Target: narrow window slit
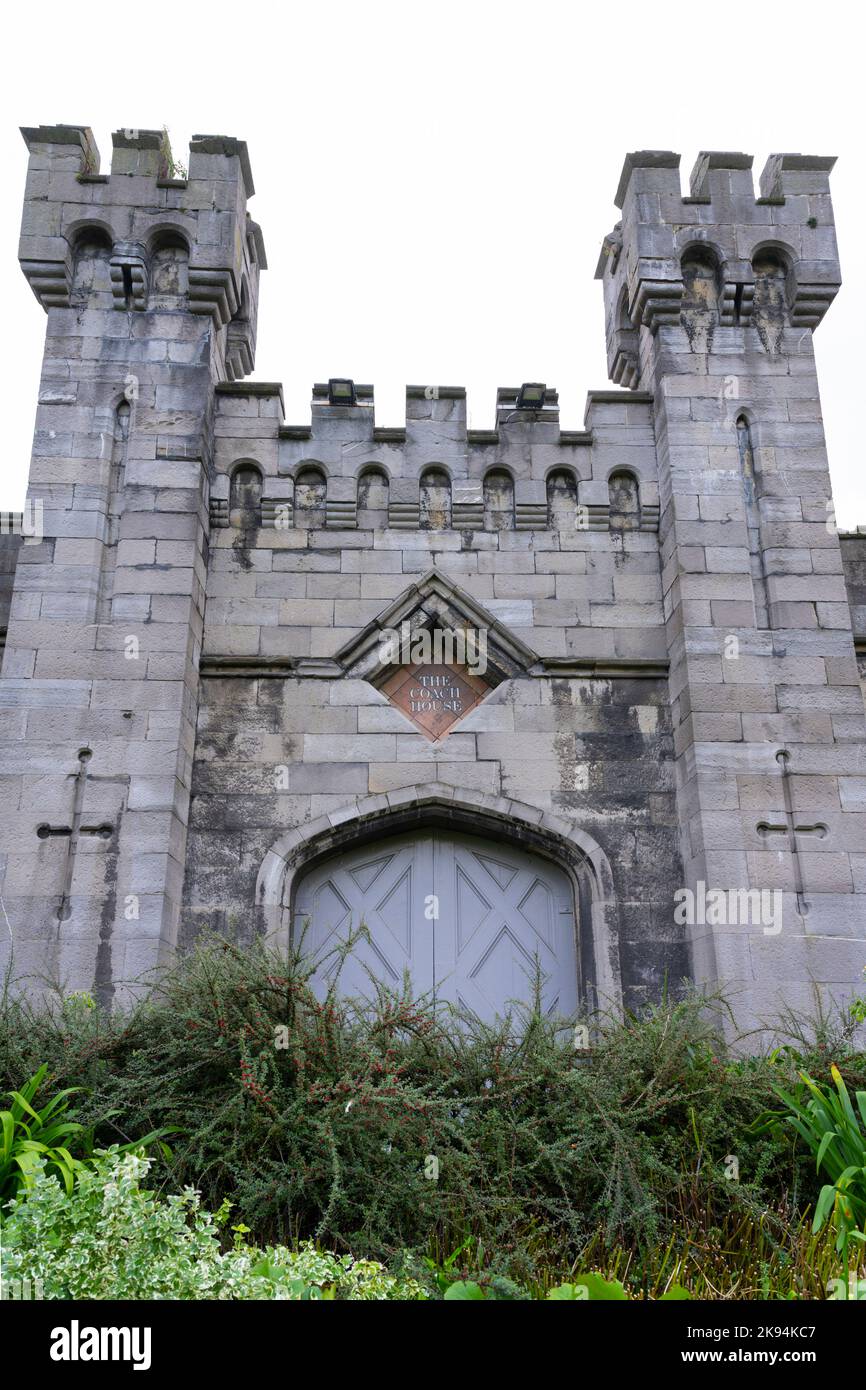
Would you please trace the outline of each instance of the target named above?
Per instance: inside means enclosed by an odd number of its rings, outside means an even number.
[[[132,271],[129,265],[124,264],[122,267],[122,276],[124,292],[125,307],[132,310],[133,304],[133,288]]]

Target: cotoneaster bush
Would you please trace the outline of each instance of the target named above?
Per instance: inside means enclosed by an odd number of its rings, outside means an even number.
[[[866,1084],[864,1058],[825,1019],[814,1038],[800,1036],[795,1051],[736,1062],[726,1057],[713,1023],[720,1003],[690,996],[619,1021],[590,1020],[591,1047],[575,1050],[572,1032],[527,1009],[494,1028],[434,1010],[429,1003],[380,991],[372,1008],[314,998],[304,962],[255,946],[241,950],[214,938],[179,963],[141,1004],[109,1018],[78,1000],[41,1013],[7,998],[0,1059],[10,1087],[46,1060],[55,1085],[85,1085],[89,1094],[76,1097],[76,1119],[96,1127],[96,1140],[107,1145],[175,1124],[171,1167],[155,1168],[149,1181],[200,1188],[204,1207],[217,1209],[226,1196],[259,1243],[314,1239],[340,1250],[390,1261],[398,1251],[449,1252],[471,1235],[489,1272],[525,1281],[545,1266],[566,1269],[591,1239],[647,1253],[695,1228],[706,1232],[760,1221],[763,1241],[785,1243],[788,1222],[818,1196],[814,1166],[792,1137],[758,1124],[802,1066],[820,1081],[834,1060],[855,1089]]]

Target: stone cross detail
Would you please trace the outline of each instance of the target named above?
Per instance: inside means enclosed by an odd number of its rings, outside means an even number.
[[[78,754],[79,767],[75,775],[75,785],[71,825],[55,826],[45,823],[36,828],[39,839],[47,839],[54,836],[67,838],[63,888],[57,915],[59,922],[68,919],[71,914],[71,892],[76,853],[81,835],[95,835],[104,839],[110,838],[115,828],[110,822],[93,825],[83,825],[83,807],[87,778],[87,764],[92,755],[92,750],[83,747]]]
[[[814,834],[823,839],[827,832],[827,827],[823,823],[803,824],[796,824],[789,778],[789,767],[790,753],[786,750],[781,750],[775,755],[782,769],[783,788],[785,804],[785,818],[784,823],[759,822],[756,828],[760,835],[784,834],[787,838],[792,860],[798,909],[804,916],[809,910],[809,905],[803,890],[802,870],[800,862],[797,836],[803,834]]]

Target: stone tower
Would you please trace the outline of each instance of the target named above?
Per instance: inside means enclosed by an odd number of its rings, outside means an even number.
[[[139,974],[176,942],[184,868],[208,551],[208,479],[212,468],[214,385],[252,370],[259,274],[265,263],[261,234],[245,210],[254,186],[244,143],[203,135],[191,141],[188,173],[179,178],[163,132],[131,129],[114,133],[111,173],[103,173],[90,129],[73,125],[24,129],[29,157],[20,248],[20,264],[48,320],[28,495],[42,512],[43,541],[20,546],[2,678],[6,743],[4,804],[5,900],[16,944],[16,969],[66,982],[111,1000],[114,977]]]
[[[0,537],[10,619],[0,686],[4,742],[3,899],[15,975],[94,992],[106,1005],[205,928],[245,941],[258,932],[328,950],[360,920],[369,928],[355,978],[398,986],[406,969],[417,988],[490,1014],[525,992],[528,971],[541,967],[547,1009],[642,1003],[687,977],[732,991],[741,1026],[858,990],[866,960],[866,731],[856,655],[866,623],[866,535],[835,532],[811,336],[840,285],[826,158],[772,156],[756,198],[747,155],[701,154],[684,198],[675,154],[629,154],[616,198],[623,216],[600,255],[610,375],[618,390],[590,391],[582,429],[562,428],[556,390],[539,382],[499,390],[493,429],[468,429],[464,389],[433,384],[408,386],[403,426],[376,425],[373,388],[338,378],[314,387],[309,422],[285,422],[280,384],[243,380],[253,367],[262,235],[245,208],[253,189],[245,144],[226,137],[194,137],[184,171],[159,132],[118,131],[107,176],[85,127],[26,129],[30,154],[20,259],[49,320],[24,534]],[[429,655],[389,644],[400,632],[429,642]],[[467,657],[469,638],[483,638],[484,665]]]
[[[779,931],[712,919],[689,924],[694,977],[735,988],[740,1012],[756,1020],[771,1011],[781,995],[791,1006],[809,1008],[818,984],[825,996],[862,975],[866,932],[866,750],[863,706],[841,550],[834,517],[812,337],[841,284],[828,176],[835,159],[787,154],[770,156],[754,194],[750,155],[703,152],[692,171],[688,197],[681,194],[677,154],[647,151],[627,155],[616,197],[623,219],[605,240],[597,272],[604,285],[609,372],[615,381],[651,392],[661,510],[659,535],[684,884],[709,890],[774,889],[784,894]]]

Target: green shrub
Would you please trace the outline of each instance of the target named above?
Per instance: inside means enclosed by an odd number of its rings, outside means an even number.
[[[259,1243],[313,1240],[392,1264],[404,1248],[440,1260],[469,1237],[476,1245],[476,1269],[526,1285],[555,1269],[561,1281],[595,1239],[639,1253],[631,1278],[656,1270],[655,1252],[684,1239],[684,1231],[760,1230],[761,1246],[782,1247],[818,1190],[809,1156],[782,1134],[758,1131],[754,1123],[774,1102],[774,1086],[791,1084],[803,1062],[817,1078],[826,1074],[833,1052],[852,1084],[866,1084],[865,1060],[826,1019],[813,1039],[802,1033],[794,1050],[735,1062],[727,1057],[714,1025],[719,1002],[691,995],[619,1021],[589,1019],[591,1047],[575,1049],[571,1030],[529,1008],[493,1027],[382,989],[373,1008],[312,996],[307,963],[254,946],[240,950],[218,939],[206,941],[168,973],[144,1002],[110,1017],[69,1000],[43,1011],[7,998],[0,1036],[0,1067],[15,1078],[45,1060],[59,1083],[87,1086],[75,1114],[106,1145],[170,1125],[180,1127],[170,1167],[155,1168],[150,1181],[199,1187],[204,1205],[215,1210],[227,1194]],[[729,1156],[738,1160],[738,1179],[730,1178]]]
[[[162,1197],[141,1187],[151,1161],[139,1153],[120,1154],[116,1150],[99,1157],[92,1167],[79,1170],[71,1196],[40,1160],[29,1190],[9,1204],[0,1224],[4,1298],[26,1282],[50,1299],[302,1299],[325,1297],[355,1300],[415,1299],[424,1297],[423,1288],[412,1280],[394,1278],[379,1264],[320,1251],[308,1243],[295,1252],[284,1247],[248,1248],[237,1240],[234,1248],[223,1252],[218,1231],[227,1214],[227,1206],[215,1217],[201,1208],[199,1194],[189,1187],[180,1195]]]

